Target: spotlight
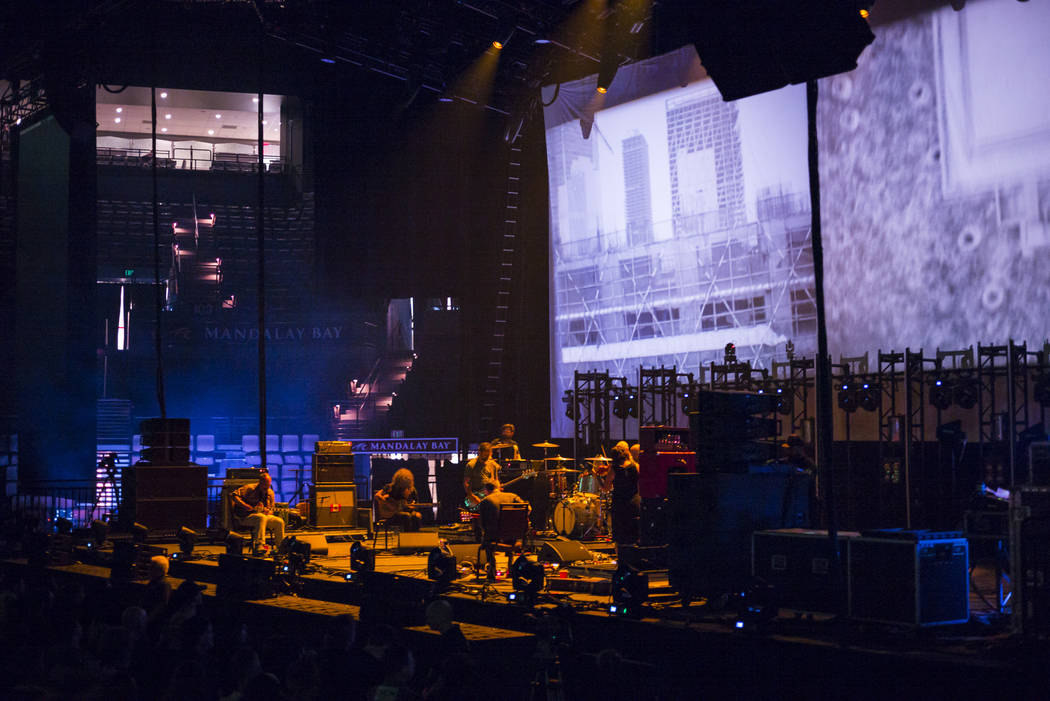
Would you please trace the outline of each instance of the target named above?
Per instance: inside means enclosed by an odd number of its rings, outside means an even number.
[[[351,570],[355,571],[368,572],[374,571],[375,567],[375,552],[367,548],[359,541],[355,541],[352,545],[350,551],[350,562]]]
[[[226,555],[243,556],[245,543],[245,537],[235,532],[230,532],[225,539]]]
[[[515,600],[520,599],[527,604],[534,604],[536,596],[545,584],[545,573],[542,565],[537,562],[527,559],[524,555],[520,555],[513,563],[510,569],[513,590],[520,594]]]
[[[971,409],[977,404],[979,393],[979,387],[977,381],[971,376],[962,376],[957,381],[952,393],[952,398],[955,404],[961,408],[966,409]]]
[[[195,531],[183,525],[178,532],[177,537],[181,555],[180,559],[188,559],[193,553],[198,535]]]
[[[627,564],[621,564],[615,572],[612,578],[612,604],[609,608],[609,614],[637,616],[643,603],[647,600],[649,593],[649,580],[648,575]]]
[[[842,384],[838,393],[837,399],[839,408],[848,413],[852,413],[856,411],[858,407],[857,400],[857,393],[852,381],[847,381]]]
[[[148,527],[140,523],[137,522],[132,525],[131,530],[132,538],[135,543],[145,543],[147,539],[149,531]]]
[[[428,553],[427,570],[427,578],[436,582],[436,586],[440,589],[445,589],[458,576],[457,563],[456,557],[444,549],[436,546]]]
[[[868,383],[863,383],[857,393],[857,400],[860,407],[869,412],[873,412],[877,410],[881,403],[881,389],[879,385]]]
[[[96,549],[102,548],[107,538],[109,531],[109,526],[105,521],[99,520],[94,520],[91,525],[92,539],[91,545]]]
[[[626,400],[628,403],[628,415],[632,418],[638,418],[638,406],[637,395],[633,390],[629,390],[627,396]]]
[[[695,413],[697,410],[697,401],[694,394],[689,388],[682,392],[681,401],[681,406],[682,412],[686,414]]]
[[[947,409],[951,406],[952,400],[952,386],[943,378],[937,377],[929,389],[928,398],[930,405],[942,411]]]
[[[576,410],[576,405],[574,393],[572,389],[565,389],[562,400],[565,405],[565,416],[571,420],[575,418]]]

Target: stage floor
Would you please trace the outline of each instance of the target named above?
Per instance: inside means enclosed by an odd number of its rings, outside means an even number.
[[[609,614],[610,582],[616,566],[614,549],[609,542],[535,541],[531,550],[541,554],[594,552],[593,559],[546,564],[546,586],[532,606],[509,601],[512,590],[504,555],[497,556],[497,580],[488,584],[468,567],[444,589],[427,579],[427,557],[439,538],[434,528],[384,543],[380,533],[375,551],[375,571],[397,586],[386,592],[373,590],[350,568],[350,548],[357,541],[370,550],[373,544],[364,529],[290,532],[298,539],[311,543],[312,557],[304,574],[277,574],[277,595],[251,601],[229,600],[217,589],[223,576],[218,562],[226,547],[217,543],[198,543],[191,559],[180,558],[178,542],[149,543],[172,556],[173,585],[190,578],[206,586],[203,594],[216,607],[250,607],[295,630],[312,618],[350,614],[367,625],[396,608],[400,627],[420,641],[434,635],[425,625],[422,608],[427,600],[439,596],[449,601],[466,637],[498,662],[530,656],[545,628],[537,623],[546,613],[552,620],[571,621],[573,647],[578,653],[594,654],[610,648],[668,678],[673,687],[717,689],[723,683],[755,675],[754,683],[761,684],[766,665],[773,664],[773,679],[818,693],[830,688],[853,692],[887,672],[895,677],[890,686],[900,694],[916,688],[910,680],[935,680],[944,688],[968,693],[976,689],[1002,690],[1002,684],[1030,690],[1029,679],[1042,673],[1040,664],[1031,664],[1037,645],[1026,644],[1010,634],[1004,618],[990,615],[990,606],[971,589],[972,618],[968,624],[926,628],[865,624],[832,615],[783,609],[773,618],[738,628],[739,614],[720,601],[683,603],[668,585],[666,571],[651,570],[649,599],[634,618]],[[46,567],[47,574],[100,581],[110,577],[109,567],[84,562]],[[994,569],[979,563],[972,579],[987,600],[995,589]],[[452,542],[451,549],[460,561],[476,557],[477,545]],[[4,568],[30,569],[24,560],[6,560]],[[851,670],[852,678],[839,680],[845,664]],[[92,554],[105,561],[106,551]]]

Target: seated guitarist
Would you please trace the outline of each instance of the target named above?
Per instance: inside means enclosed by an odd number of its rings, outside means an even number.
[[[230,494],[231,508],[234,518],[250,528],[253,552],[259,552],[267,531],[273,531],[275,547],[283,541],[285,524],[282,519],[274,515],[275,496],[271,486],[271,477],[266,470],[261,470],[257,483],[243,485]]]
[[[464,474],[464,488],[466,496],[466,502],[473,507],[477,506],[485,496],[483,489],[486,481],[490,481],[499,486],[498,472],[499,464],[491,459],[491,443],[484,442],[479,445],[477,458],[468,461]]]
[[[421,514],[411,508],[417,500],[417,493],[414,483],[414,477],[411,471],[405,468],[401,468],[395,472],[391,482],[383,487],[375,494],[377,517],[399,527],[406,531],[418,531],[421,524]]]

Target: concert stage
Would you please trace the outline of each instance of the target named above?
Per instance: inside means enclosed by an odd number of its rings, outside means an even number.
[[[767,621],[741,615],[722,601],[696,601],[686,606],[667,585],[665,572],[651,571],[649,599],[634,618],[609,614],[609,586],[615,566],[608,542],[583,544],[565,539],[533,542],[535,553],[580,552],[587,544],[596,550],[594,560],[545,565],[546,583],[532,606],[507,600],[513,589],[501,556],[497,556],[498,580],[489,584],[467,572],[444,587],[427,578],[428,548],[376,548],[374,575],[351,569],[349,549],[356,542],[373,549],[364,530],[293,532],[299,540],[326,542],[300,574],[282,573],[282,562],[246,557],[238,574],[243,585],[246,571],[275,571],[272,597],[242,599],[243,588],[232,589],[220,561],[226,550],[221,544],[198,543],[189,559],[181,558],[177,542],[149,544],[172,555],[173,586],[188,578],[203,584],[206,609],[217,620],[239,616],[271,631],[296,634],[319,629],[330,618],[351,613],[366,630],[377,622],[393,623],[404,631],[405,641],[425,655],[439,637],[426,626],[424,607],[434,597],[446,599],[480,663],[499,681],[491,690],[514,698],[527,692],[540,669],[549,668],[551,650],[558,649],[565,698],[597,698],[597,689],[609,689],[609,670],[599,664],[602,651],[619,651],[616,689],[637,698],[695,698],[704,693],[750,698],[810,697],[848,694],[862,698],[904,697],[964,698],[1044,688],[1039,648],[1010,636],[1004,623],[976,616],[967,624],[929,628],[864,624],[831,615],[783,609]],[[5,574],[78,583],[87,591],[111,587],[132,603],[145,583],[113,581],[105,563],[112,551],[92,552],[79,547],[74,551],[87,562],[46,566],[15,559],[0,561]],[[982,590],[990,586],[991,571],[982,565],[973,575]],[[477,545],[452,543],[452,552],[465,560]],[[431,529],[416,537],[435,542],[437,533]]]

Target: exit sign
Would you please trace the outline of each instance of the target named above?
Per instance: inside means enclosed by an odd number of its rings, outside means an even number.
[[[124,277],[133,277],[135,273],[135,269],[129,268],[125,269],[124,270]]]

